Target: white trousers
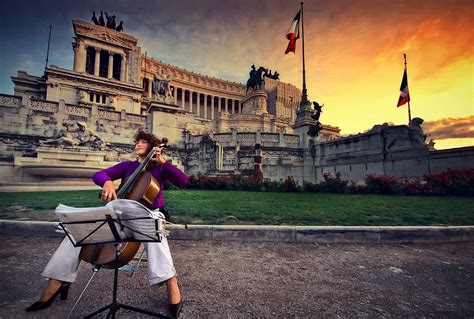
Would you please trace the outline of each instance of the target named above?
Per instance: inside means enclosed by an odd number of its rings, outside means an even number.
[[[78,268],[80,261],[79,256],[81,247],[74,247],[68,237],[65,237],[49,261],[42,273],[42,277],[50,278],[66,282],[75,282],[78,272]],[[167,239],[163,236],[161,243],[154,242],[152,243],[144,243],[147,254],[147,262],[148,280],[150,286],[167,280],[177,275],[176,273],[168,244]]]

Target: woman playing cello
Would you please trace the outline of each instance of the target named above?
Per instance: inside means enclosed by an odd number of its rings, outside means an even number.
[[[188,180],[187,176],[180,170],[165,160],[160,148],[156,147],[162,142],[153,135],[139,131],[135,137],[134,153],[139,157],[137,161],[124,161],[94,174],[93,180],[97,185],[102,187],[101,199],[106,202],[117,198],[115,187],[113,180],[124,179],[130,176],[140,164],[140,160],[144,159],[154,147],[155,155],[147,166],[147,171],[161,184],[167,180],[177,186],[184,186]],[[26,311],[35,311],[49,307],[57,296],[61,293],[61,299],[66,299],[69,286],[76,278],[80,261],[79,256],[81,248],[73,246],[67,236],[62,242],[43,271],[42,276],[50,279],[39,300],[26,309]],[[167,287],[169,310],[174,317],[178,317],[181,310],[182,301],[175,270],[166,237],[159,243],[145,243],[148,261],[148,280],[150,286],[160,283],[165,282]],[[159,194],[151,205],[150,209],[164,209],[165,203],[161,188]]]

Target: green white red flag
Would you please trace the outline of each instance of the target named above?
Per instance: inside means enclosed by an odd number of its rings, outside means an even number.
[[[285,54],[287,54],[291,52],[295,53],[296,47],[296,40],[299,39],[300,35],[300,22],[301,10],[300,10],[295,17],[292,22],[288,31],[286,35],[286,37],[289,41]]]
[[[402,82],[400,88],[400,96],[397,105],[397,107],[399,107],[409,102],[410,101],[410,97],[409,93],[407,77],[407,71],[405,67],[404,74],[402,80]]]

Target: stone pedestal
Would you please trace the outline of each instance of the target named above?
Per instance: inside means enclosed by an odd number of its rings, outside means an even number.
[[[176,129],[178,126],[178,117],[185,116],[185,111],[181,109],[178,105],[171,103],[156,101],[151,101],[148,106],[148,126],[153,134],[160,138],[167,137],[171,144],[176,144],[184,142],[182,131]]]
[[[51,148],[44,147],[37,148],[37,157],[14,157],[14,166],[19,168],[22,180],[27,182],[31,180],[50,182],[59,182],[67,184],[69,180],[89,182],[92,186],[91,176],[96,172],[101,169],[114,165],[114,162],[104,162],[105,152],[90,150],[89,148],[79,147]]]
[[[310,127],[311,126],[316,124],[316,121],[311,118],[311,116],[314,112],[311,105],[310,101],[306,100],[307,101],[301,101],[300,105],[297,112],[297,117],[292,127],[294,131],[294,134],[300,135],[301,141],[304,148],[309,148],[309,142],[312,138],[307,135],[307,133]]]
[[[256,90],[249,95],[244,98],[241,102],[242,106],[242,114],[252,114],[259,115],[268,113],[267,108],[268,94],[263,90]]]

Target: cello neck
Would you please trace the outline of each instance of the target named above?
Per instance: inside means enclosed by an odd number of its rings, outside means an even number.
[[[143,161],[135,170],[130,176],[125,183],[121,186],[117,192],[117,198],[124,198],[127,193],[131,190],[137,179],[140,173],[145,170],[149,162],[155,153],[157,149],[163,148],[165,146],[160,145],[160,147],[153,147],[151,151],[146,156]]]

